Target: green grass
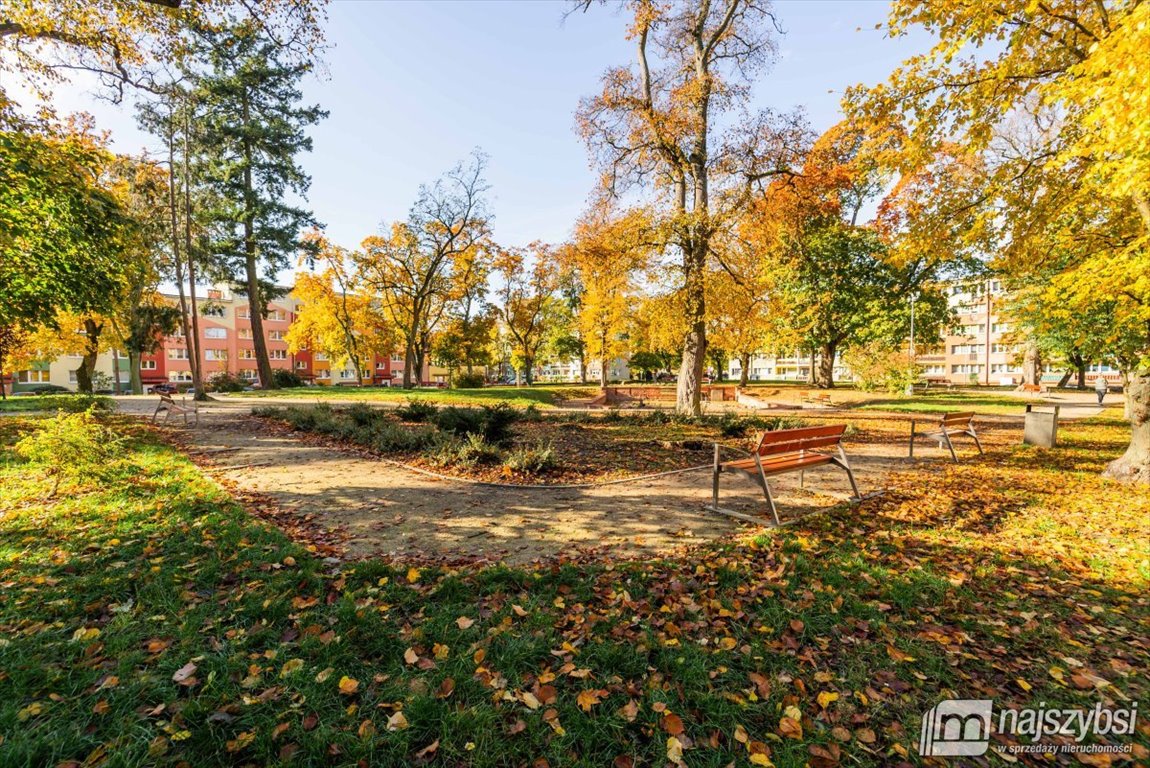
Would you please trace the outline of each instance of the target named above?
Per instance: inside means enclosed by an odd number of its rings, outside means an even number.
[[[532,404],[542,407],[552,407],[567,399],[592,397],[598,392],[592,387],[561,385],[536,385],[529,387],[501,386],[478,389],[448,389],[426,388],[411,390],[382,387],[355,388],[349,387],[308,387],[247,392],[238,396],[272,399],[291,399],[357,401],[393,403],[404,403],[410,399],[422,399],[444,405],[493,404],[499,402],[507,402],[518,407],[525,407]]]
[[[984,392],[967,393],[963,392],[953,393],[942,392],[917,394],[911,397],[905,397],[877,394],[856,404],[847,402],[846,406],[864,410],[875,410],[914,413],[931,413],[961,410],[975,410],[980,413],[1004,415],[1021,415],[1025,410],[1027,400],[1015,397]]]
[[[21,413],[63,410],[71,412],[85,410],[93,405],[102,410],[113,410],[114,402],[110,397],[73,394],[51,394],[42,395],[15,397],[10,396],[4,400],[0,400],[0,412]]]
[[[845,509],[749,541],[706,547],[686,557],[640,563],[408,569],[408,563],[332,563],[239,508],[222,489],[141,426],[117,425],[129,438],[109,480],[45,498],[52,481],[10,449],[19,431],[35,429],[36,420],[13,417],[0,424],[0,765],[49,766],[69,762],[112,765],[413,765],[431,744],[430,764],[456,766],[609,766],[620,756],[640,765],[664,765],[673,714],[684,723],[685,763],[694,766],[748,765],[748,748],[734,739],[740,729],[781,768],[809,765],[815,748],[841,750],[843,765],[881,766],[920,761],[915,751],[920,714],[941,698],[993,696],[998,704],[1092,707],[1100,694],[1058,681],[1081,668],[1107,679],[1116,698],[1145,699],[1148,690],[1145,586],[1094,578],[1076,569],[1076,552],[1063,561],[1012,549],[1011,539],[951,523],[930,524],[900,509],[924,506],[900,485],[877,508]],[[1034,471],[1032,494],[1121,440],[1117,427],[1094,426],[1079,436],[1072,428],[1058,465]],[[780,720],[792,705],[801,716],[802,736],[780,736]],[[947,464],[936,486],[971,486]],[[184,685],[172,679],[187,664],[196,665]],[[1126,509],[1139,497],[1122,495],[1113,502]],[[343,677],[357,681],[355,691],[338,689]],[[997,471],[989,460],[974,467],[983,474]],[[1019,452],[1016,471],[1034,464]]]

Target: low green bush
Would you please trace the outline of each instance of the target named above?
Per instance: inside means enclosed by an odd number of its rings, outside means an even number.
[[[482,433],[485,440],[493,444],[503,444],[509,441],[512,436],[511,426],[520,419],[520,413],[508,403],[500,402],[492,405],[483,405],[482,410],[483,428]]]
[[[460,437],[471,434],[482,434],[484,430],[484,415],[482,410],[455,406],[448,406],[439,411],[434,420],[434,425],[443,432]]]
[[[293,388],[305,386],[305,382],[303,378],[293,371],[284,369],[277,369],[273,371],[272,381],[275,387],[282,388]]]
[[[480,434],[468,434],[462,437],[452,437],[441,440],[437,448],[430,452],[428,457],[433,463],[443,466],[471,467],[482,464],[498,464],[502,459],[499,447],[489,444]]]
[[[251,385],[249,381],[227,372],[222,371],[214,374],[209,378],[206,384],[206,391],[222,393],[229,393],[241,392]]]
[[[26,460],[43,468],[53,479],[52,496],[63,483],[69,486],[81,485],[86,481],[99,480],[107,477],[120,467],[121,439],[116,433],[98,420],[94,409],[70,414],[61,412],[38,423],[36,430],[24,435],[15,445],[16,452]]]
[[[480,372],[461,372],[454,376],[452,384],[454,388],[461,389],[473,389],[482,388],[485,384],[485,376]]]
[[[512,471],[530,474],[537,474],[555,468],[558,463],[556,454],[553,444],[540,442],[534,446],[521,446],[510,452],[503,460],[503,466]]]
[[[405,405],[400,406],[395,409],[395,414],[404,421],[411,422],[420,423],[433,421],[439,410],[437,406],[425,400],[421,400],[416,398],[410,398]]]

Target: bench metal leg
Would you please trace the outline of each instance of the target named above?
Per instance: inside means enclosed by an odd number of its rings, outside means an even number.
[[[942,436],[955,464],[959,463],[959,460],[953,446],[949,433],[943,429]]]
[[[914,442],[916,434],[916,422],[912,418],[911,423],[911,431],[909,443],[909,458],[912,459],[914,458]]]
[[[968,430],[967,434],[973,438],[976,444],[979,453],[981,456],[984,452],[979,439],[972,425]]]
[[[756,453],[755,459],[759,474],[759,480],[776,526],[781,525],[774,500],[769,488],[769,484],[762,466],[760,457]]]
[[[854,496],[854,500],[861,501],[862,497],[857,485],[854,475],[844,450],[840,445],[838,449],[840,466],[846,471]]]
[[[712,508],[717,510],[718,508],[720,475],[721,471],[719,447],[715,442],[714,449],[713,484],[712,491]]]

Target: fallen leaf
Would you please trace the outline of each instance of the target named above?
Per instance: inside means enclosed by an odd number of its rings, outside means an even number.
[[[455,622],[460,630],[465,630],[473,626],[475,622],[471,619],[465,616],[461,616]]]
[[[359,685],[359,681],[355,679],[344,676],[339,681],[338,686],[339,692],[344,695],[352,695],[357,692]]]
[[[396,731],[406,729],[408,726],[408,722],[402,711],[397,711],[388,719],[386,727],[388,731]]]

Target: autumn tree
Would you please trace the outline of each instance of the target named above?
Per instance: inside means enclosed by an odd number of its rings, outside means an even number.
[[[498,283],[493,306],[501,321],[504,330],[512,340],[512,360],[521,383],[532,384],[537,357],[547,338],[547,315],[554,298],[556,271],[553,255],[549,246],[536,242],[525,248],[500,248],[493,261],[493,272]]]
[[[341,367],[350,364],[357,373],[357,379],[364,377],[374,356],[390,354],[396,341],[394,332],[381,306],[362,283],[352,255],[317,232],[305,236],[306,252],[300,263],[319,271],[299,272],[292,294],[302,304],[285,337],[292,354],[306,349],[327,354],[334,364]]]
[[[312,62],[293,62],[284,56],[283,49],[255,24],[244,24],[201,36],[201,49],[209,70],[196,76],[192,97],[199,108],[200,141],[205,155],[199,182],[212,191],[212,204],[206,215],[210,218],[211,251],[217,267],[246,295],[249,303],[255,355],[261,385],[267,389],[275,386],[262,322],[279,272],[289,267],[301,244],[302,231],[316,223],[310,211],[289,201],[289,195],[305,196],[311,180],[299,164],[299,155],[313,148],[306,130],[327,115],[317,106],[301,105],[300,81],[312,70]]]
[[[103,311],[118,291],[121,269],[118,252],[130,222],[121,205],[106,183],[106,171],[112,156],[87,124],[70,124],[41,130],[0,131],[0,326],[31,331],[52,320],[60,310],[79,313]]]
[[[970,236],[989,239],[995,267],[1010,275],[1034,275],[1065,254],[1062,243],[1088,243],[1051,280],[1066,304],[1084,310],[1103,295],[1114,300],[1115,324],[1133,334],[1121,342],[1126,377],[1127,410],[1132,424],[1132,440],[1125,454],[1107,468],[1108,476],[1150,484],[1150,284],[1147,280],[1147,244],[1150,240],[1150,143],[1145,115],[1148,87],[1143,53],[1150,45],[1150,6],[1139,2],[1058,0],[1041,4],[1012,0],[988,13],[983,6],[949,0],[929,4],[899,0],[893,4],[888,27],[895,38],[922,26],[936,42],[928,53],[908,59],[883,85],[848,93],[847,108],[874,125],[895,125],[902,137],[890,165],[911,173],[930,162],[946,144],[958,142],[983,170],[969,196],[941,209],[974,225],[939,232],[938,250],[965,245]]]
[[[405,362],[402,386],[409,388],[418,383],[437,328],[459,283],[457,278],[487,235],[490,216],[485,199],[489,188],[485,179],[486,156],[476,150],[468,161],[459,163],[433,184],[422,186],[406,221],[394,223],[386,228],[384,234],[367,238],[357,259],[363,279],[380,298],[403,340]]]
[[[768,3],[758,0],[679,0],[662,4],[649,0],[633,0],[627,4],[631,20],[627,35],[635,44],[636,60],[634,66],[611,68],[603,77],[603,92],[582,102],[578,114],[579,127],[601,170],[605,194],[617,196],[636,186],[653,192],[652,202],[664,234],[666,252],[675,260],[684,322],[676,408],[683,413],[701,414],[700,388],[706,357],[706,283],[714,233],[746,204],[748,189],[764,178],[791,171],[790,142],[801,130],[797,116],[779,120],[765,114],[720,131],[723,117],[747,107],[753,77],[774,57],[776,22]]]
[[[637,273],[651,262],[653,233],[646,212],[639,210],[617,212],[605,207],[598,207],[588,212],[577,225],[572,241],[556,250],[556,254],[561,270],[573,276],[581,290],[574,319],[584,356],[600,361],[600,384],[607,387],[610,361],[626,351],[626,320],[634,305]]]
[[[14,382],[13,371],[22,370],[31,360],[32,356],[27,345],[29,335],[27,331],[13,325],[0,325],[0,400],[7,398],[6,381],[10,379]]]
[[[326,17],[325,0],[125,0],[60,0],[48,3],[28,2],[7,3],[0,14],[0,71],[15,72],[46,98],[53,84],[61,80],[67,72],[79,70],[95,74],[113,97],[122,98],[126,86],[155,89],[158,70],[189,55],[187,29],[211,27],[226,19],[245,21],[259,26],[265,35],[296,56],[313,56],[322,43],[322,23]],[[0,107],[6,100],[0,88]]]

